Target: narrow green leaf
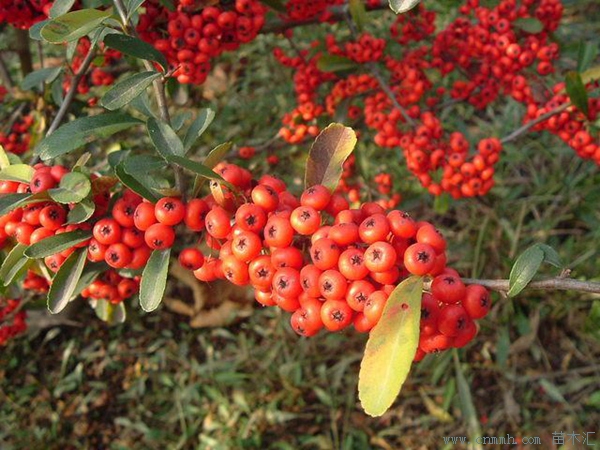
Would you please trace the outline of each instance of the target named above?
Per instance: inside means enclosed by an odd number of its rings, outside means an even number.
[[[461,410],[465,419],[469,435],[471,442],[478,442],[478,438],[482,435],[478,416],[474,405],[470,388],[462,370],[458,357],[458,353],[456,349],[452,349],[456,378],[460,401]]]
[[[136,125],[142,124],[143,122],[128,115],[112,112],[95,116],[79,118],[58,128],[55,132],[43,139],[35,148],[34,153],[39,156],[42,160],[46,161],[68,153],[78,148],[95,140],[108,137],[118,132]]]
[[[581,41],[578,48],[577,71],[578,73],[582,73],[589,69],[592,63],[598,55],[600,47],[598,42]]]
[[[4,180],[15,181],[23,183],[30,183],[34,173],[34,168],[26,164],[15,164],[7,167],[0,171],[0,180]]]
[[[357,141],[356,134],[352,129],[341,124],[334,123],[325,128],[317,137],[310,150],[306,164],[305,175],[305,187],[309,187],[317,184],[323,184],[333,192],[337,187],[343,171],[342,167],[344,162],[353,151]]]
[[[589,114],[588,103],[588,95],[581,76],[579,73],[571,71],[566,74],[566,90],[569,97],[574,106],[575,106],[587,116]]]
[[[87,248],[82,248],[72,253],[63,263],[54,277],[48,293],[47,302],[47,307],[52,314],[56,314],[62,311],[67,305],[73,296],[73,294],[77,288],[78,282],[83,272],[87,258]]]
[[[86,35],[95,29],[105,20],[112,15],[112,10],[103,11],[92,9],[82,9],[77,11],[73,11],[51,20],[42,28],[40,33],[43,39],[52,43],[62,43],[76,40]]]
[[[114,305],[108,301],[103,299],[99,299],[94,306],[94,310],[98,318],[103,321],[112,326],[117,324],[124,323],[126,319],[126,312],[125,305],[121,302]]]
[[[67,218],[67,224],[78,224],[84,222],[90,218],[94,214],[95,208],[95,204],[90,198],[85,198],[80,202],[75,205],[69,212]]]
[[[389,5],[392,10],[397,14],[404,13],[417,6],[420,0],[389,0]]]
[[[127,0],[126,6],[127,14],[127,18],[131,18],[131,17],[143,3],[146,0]]]
[[[184,112],[176,114],[172,119],[171,124],[172,128],[177,132],[178,131],[182,128],[185,123],[193,117],[192,113],[188,111],[184,111]]]
[[[536,244],[537,247],[541,249],[544,253],[544,262],[548,263],[558,268],[563,268],[559,255],[555,249],[545,244]]]
[[[6,286],[10,285],[20,270],[28,264],[29,260],[24,254],[24,252],[27,248],[27,246],[23,244],[17,244],[11,250],[4,260],[0,269],[0,279],[5,287]]]
[[[544,251],[535,245],[526,250],[517,258],[511,270],[509,278],[509,287],[508,296],[513,297],[520,293],[529,283],[535,275],[544,259]]]
[[[368,20],[368,16],[364,2],[361,0],[349,0],[349,10],[352,18],[358,30],[362,31],[364,27]]]
[[[211,169],[215,167],[226,156],[230,150],[233,144],[232,142],[227,142],[219,145],[209,152],[209,153],[203,162],[204,166]],[[207,178],[203,176],[197,175],[194,181],[193,192],[193,196],[196,197],[201,190]]]
[[[113,110],[121,108],[129,103],[151,85],[153,81],[161,77],[160,73],[153,71],[148,71],[136,74],[115,84],[105,93],[100,102],[101,106],[102,106],[109,110]]]
[[[72,301],[102,273],[106,272],[107,268],[107,264],[103,262],[90,262],[88,261],[85,266],[81,276],[78,281],[75,289],[72,294],[70,301]]]
[[[51,198],[55,201],[62,204],[77,203],[87,197],[91,190],[91,183],[88,177],[79,172],[72,172],[63,176],[57,188],[49,189],[48,192]]]
[[[204,165],[200,163],[180,156],[172,155],[167,157],[167,160],[199,175],[208,179],[212,179],[216,180],[220,182],[224,182],[223,178],[218,174],[211,169]]]
[[[163,170],[166,168],[167,164],[163,158],[147,155],[134,155],[128,157],[123,160],[123,166],[127,173],[132,174],[142,173],[147,174],[151,172]]]
[[[147,186],[133,175],[127,173],[124,167],[123,162],[121,162],[114,167],[115,174],[118,178],[124,185],[144,198],[154,203],[158,201],[159,197],[153,192],[151,188]]]
[[[48,19],[36,23],[29,28],[29,37],[33,40],[39,41],[43,40],[42,36],[41,35],[41,31],[43,27],[47,25],[50,20]]]
[[[288,12],[285,6],[281,0],[260,0],[261,2],[276,12],[284,14]]]
[[[187,131],[183,141],[184,148],[185,152],[189,151],[189,150],[194,144],[197,140],[206,130],[215,118],[215,112],[209,108],[205,108],[200,111],[198,115]]]
[[[126,55],[145,60],[154,61],[160,64],[166,72],[168,69],[168,63],[165,56],[150,44],[138,38],[122,34],[110,34],[104,38],[104,43],[109,47],[119,51]]]
[[[21,83],[21,88],[24,90],[28,90],[36,88],[45,83],[50,83],[55,80],[62,71],[62,67],[54,67],[52,68],[45,68],[34,71],[30,73],[25,77]]]
[[[24,255],[32,259],[39,259],[47,257],[63,251],[77,244],[84,242],[92,237],[91,231],[87,230],[75,230],[75,231],[58,234],[47,238],[33,244],[26,249]]]
[[[158,307],[162,300],[166,286],[169,264],[170,248],[162,251],[154,250],[146,266],[143,271],[142,276],[139,295],[141,308],[147,312],[153,311]]]
[[[420,313],[423,282],[422,277],[410,277],[397,286],[388,299],[385,306],[380,320],[370,333],[361,364],[358,383],[359,397],[362,406],[367,414],[374,417],[383,415],[390,407],[400,391],[403,384],[407,377],[417,349],[419,340]]]
[[[130,106],[143,115],[147,117],[156,117],[155,113],[151,109],[150,101],[148,96],[146,92],[143,93],[131,101]]]
[[[220,144],[210,151],[203,162],[204,166],[205,166],[211,169],[215,167],[219,163],[223,160],[230,150],[233,145],[233,142],[226,142],[221,144]]]
[[[53,19],[63,15],[69,12],[73,6],[76,0],[55,0],[49,12],[49,18]]]
[[[64,101],[63,84],[64,78],[61,73],[51,84],[51,93],[52,99],[56,105],[60,107]]]
[[[25,193],[14,193],[10,194],[7,194],[0,196],[0,216],[4,215],[13,210],[26,205],[33,199],[33,195]]]
[[[544,28],[544,26],[542,22],[536,18],[529,17],[527,18],[519,18],[513,21],[513,24],[518,28],[528,33],[532,34],[536,34],[542,32]]]
[[[336,55],[331,55],[327,54],[321,56],[317,62],[317,67],[320,71],[325,72],[338,72],[356,69],[359,66],[355,62],[348,58],[342,56]]]
[[[161,156],[166,159],[168,156],[175,155],[183,156],[185,153],[183,145],[181,141],[173,129],[166,123],[150,117],[147,122],[147,128],[150,139],[156,149]]]

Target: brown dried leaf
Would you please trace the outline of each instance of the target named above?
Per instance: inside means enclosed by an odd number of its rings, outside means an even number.
[[[244,305],[226,299],[222,304],[210,310],[201,312],[194,317],[190,322],[190,326],[193,328],[212,327],[219,327],[229,325],[236,319],[240,317],[248,317],[251,313],[251,309]]]

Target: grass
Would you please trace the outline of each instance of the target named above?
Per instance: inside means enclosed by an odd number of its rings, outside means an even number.
[[[127,324],[111,328],[97,321],[91,309],[82,309],[77,317],[82,327],[55,327],[12,341],[0,354],[0,448],[5,449],[369,449],[463,448],[444,443],[443,436],[539,436],[544,444],[536,448],[554,448],[552,432],[593,432],[593,444],[600,445],[600,298],[585,294],[528,291],[513,299],[494,297],[494,308],[481,325],[480,335],[464,350],[429,357],[415,366],[394,407],[381,418],[368,418],[359,407],[356,390],[358,369],[366,337],[351,332],[300,339],[288,328],[288,314],[256,306],[254,315],[227,328],[192,330],[183,318],[165,310],[145,316],[132,303]],[[449,241],[450,263],[466,276],[505,279],[516,256],[536,241],[554,246],[575,277],[599,281],[600,175],[597,166],[579,159],[574,152],[547,134],[532,134],[508,146],[498,167],[498,184],[486,198],[451,202],[444,207],[420,191],[404,167],[364,139],[360,147],[365,183],[380,169],[392,170],[404,197],[402,205],[416,217],[439,224]],[[213,85],[210,101],[220,112],[207,134],[203,151],[229,138],[242,145],[266,141],[278,131],[276,117],[290,108],[289,74],[276,66],[272,59],[253,58],[254,51],[265,53],[274,38],[262,38],[224,65],[222,86]],[[571,2],[567,24],[558,36],[563,39],[591,37],[598,29],[593,2]],[[506,135],[519,124],[519,105],[509,103],[502,109],[487,112],[485,119],[469,118],[481,135]],[[307,148],[297,147],[287,157],[295,163],[276,168],[293,181]],[[448,126],[466,127],[456,114],[447,117]],[[543,266],[543,274],[556,275],[556,268]],[[173,295],[188,295],[172,284]]]

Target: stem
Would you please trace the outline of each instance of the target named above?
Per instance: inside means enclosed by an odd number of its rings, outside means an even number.
[[[171,124],[171,120],[169,112],[164,83],[162,79],[158,79],[153,82],[153,88],[161,119],[169,125]],[[123,24],[125,31],[132,36],[139,37],[135,29],[127,17],[126,9],[122,0],[112,0]],[[182,169],[178,166],[174,164],[170,164],[174,172],[175,181],[177,188],[181,194],[182,198],[185,199],[186,185]],[[143,64],[146,70],[152,71],[155,70],[154,66],[148,60],[143,60]]]
[[[76,93],[79,82],[87,72],[92,62],[96,55],[96,46],[91,46],[79,69],[71,81],[70,87],[61,105],[57,114],[48,129],[47,136],[54,132],[60,125],[70,107]]]
[[[18,55],[20,62],[21,71],[24,78],[28,74],[33,71],[32,57],[30,48],[29,43],[29,39],[28,30],[15,29],[16,36],[16,40],[14,48]]]
[[[526,289],[549,290],[565,290],[600,294],[600,282],[581,281],[562,277],[556,277],[544,280],[534,281],[527,285]],[[479,284],[489,289],[506,293],[509,289],[509,280],[503,279],[498,280],[484,279],[479,279],[463,278],[464,284]]]
[[[572,104],[566,103],[544,114],[529,122],[512,132],[512,133],[501,139],[501,143],[506,143],[516,139],[538,124],[545,121],[555,115],[567,109]]]
[[[375,63],[371,62],[367,64],[367,66],[372,74],[377,80],[381,88],[386,94],[391,101],[394,107],[399,110],[405,120],[413,129],[416,125],[415,121],[410,117],[405,109],[398,101],[395,95],[387,81],[384,78],[379,70],[379,67]]]

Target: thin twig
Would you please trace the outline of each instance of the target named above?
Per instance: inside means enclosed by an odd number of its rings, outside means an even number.
[[[0,79],[4,85],[7,90],[8,90],[12,89],[14,85],[13,82],[12,78],[4,60],[0,54]]]
[[[501,143],[506,143],[516,139],[525,133],[538,124],[547,120],[557,114],[567,109],[572,104],[568,102],[546,113],[527,123],[521,127],[513,131],[512,133],[501,139]]]
[[[405,120],[411,127],[415,127],[416,125],[415,121],[409,116],[406,110],[398,101],[392,89],[379,70],[379,67],[375,63],[371,62],[366,65],[367,67],[372,74],[377,80],[381,88],[386,94],[391,101],[394,107],[399,110]]]
[[[600,294],[600,282],[583,281],[560,277],[530,282],[525,289],[548,290],[558,290],[582,292],[593,293]],[[501,292],[508,292],[510,288],[509,280],[505,279],[496,280],[488,279],[479,279],[463,278],[464,284],[479,284],[489,289]]]
[[[171,120],[169,112],[164,83],[162,79],[159,78],[153,82],[153,87],[161,119],[168,124],[171,125]],[[112,0],[121,19],[125,31],[132,36],[139,37],[135,28],[128,19],[126,9],[122,0]],[[183,199],[185,197],[186,189],[186,185],[182,170],[179,166],[172,164],[171,166],[174,172],[175,182],[178,189]],[[153,71],[155,69],[151,62],[143,59],[143,64],[146,70]]]
[[[79,83],[89,68],[96,55],[96,46],[91,46],[86,56],[78,70],[72,78],[70,88],[65,96],[57,114],[48,129],[46,134],[47,136],[54,132],[59,126],[67,113],[76,94]]]

